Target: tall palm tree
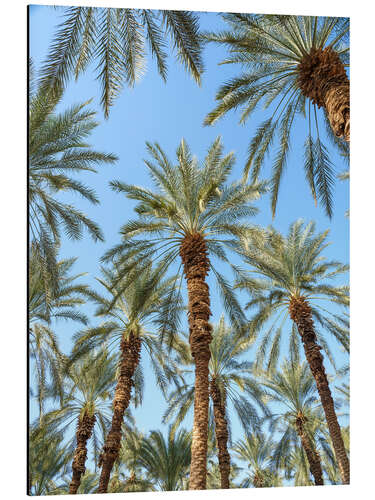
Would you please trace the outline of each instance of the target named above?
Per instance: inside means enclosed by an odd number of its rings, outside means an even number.
[[[329,449],[325,450],[325,454],[323,456],[324,469],[327,475],[328,479],[331,484],[341,484],[340,478],[340,471],[335,460],[334,451],[331,439],[328,437],[327,441]],[[349,426],[346,426],[341,428],[345,449],[349,457],[350,441],[350,430]]]
[[[206,489],[207,439],[209,392],[208,366],[210,358],[211,326],[208,321],[211,314],[209,288],[205,278],[211,269],[215,276],[231,321],[235,325],[242,324],[245,320],[243,312],[222,272],[215,269],[208,255],[216,257],[229,264],[225,249],[232,249],[233,237],[254,232],[253,226],[240,220],[255,215],[256,209],[251,203],[264,189],[264,184],[248,185],[240,183],[225,184],[234,164],[233,152],[223,156],[223,147],[219,138],[211,144],[202,167],[191,153],[184,139],[177,148],[177,164],[173,165],[159,145],[146,144],[148,151],[156,163],[146,160],[146,165],[156,187],[155,191],[115,181],[111,183],[114,190],[123,193],[129,198],[139,201],[135,209],[140,218],[128,222],[121,228],[122,242],[105,254],[104,260],[117,259],[124,275],[132,268],[131,257],[140,263],[145,257],[159,262],[167,269],[180,255],[181,261],[177,275],[182,278],[180,271],[182,263],[187,284],[188,301],[189,342],[195,365],[194,416],[190,481],[190,489]],[[177,289],[180,295],[181,282]]]
[[[233,407],[245,431],[249,431],[256,425],[258,420],[256,407],[251,403],[250,398],[266,412],[268,412],[262,402],[262,392],[258,383],[251,377],[251,370],[252,364],[246,361],[240,361],[241,357],[248,352],[251,343],[247,339],[236,336],[234,331],[225,324],[223,315],[218,324],[213,327],[212,340],[210,345],[209,378],[210,399],[212,403],[214,424],[216,436],[218,459],[221,481],[221,489],[228,489],[231,466],[228,445],[231,423],[228,419],[227,411],[228,403]],[[173,414],[175,416],[174,427],[181,423],[194,402],[194,386],[186,382],[182,387],[178,387],[169,397],[169,404],[163,418],[165,422],[170,420]],[[184,359],[179,358],[179,364],[193,365],[193,359],[188,351],[183,353]],[[185,369],[185,374],[190,373]]]
[[[188,473],[191,459],[191,434],[184,429],[180,429],[177,433],[170,425],[167,438],[166,440],[161,431],[152,431],[149,437],[143,438],[139,458],[140,465],[146,470],[147,474],[156,484],[161,491],[176,491],[182,489],[183,479]]]
[[[315,223],[309,223],[303,229],[303,220],[298,220],[290,226],[288,236],[284,237],[275,230],[271,229],[262,246],[257,246],[256,240],[251,246],[243,242],[241,254],[246,262],[251,266],[249,276],[240,281],[238,286],[247,290],[252,298],[246,307],[254,307],[258,310],[250,322],[250,329],[253,333],[263,327],[268,320],[274,319],[271,326],[267,328],[259,348],[261,359],[273,336],[273,344],[270,350],[271,363],[274,367],[279,351],[284,322],[289,317],[294,324],[291,337],[291,345],[294,352],[297,344],[297,330],[303,345],[307,361],[314,376],[344,484],[349,484],[349,463],[343,442],[329,385],[323,362],[322,349],[318,342],[324,346],[324,338],[318,334],[314,320],[341,342],[341,338],[330,324],[338,316],[327,310],[320,302],[325,301],[345,307],[349,304],[348,286],[336,286],[329,281],[347,272],[349,267],[336,261],[328,261],[321,255],[327,244],[328,231],[314,235]],[[276,329],[279,320],[282,316],[281,325]]]
[[[61,409],[49,413],[46,418],[52,422],[55,427],[65,431],[72,423],[76,421],[75,448],[72,469],[72,476],[69,488],[69,494],[76,494],[81,482],[81,476],[86,472],[87,444],[91,437],[93,438],[94,454],[95,456],[99,448],[99,441],[95,431],[95,424],[98,423],[104,437],[110,422],[110,396],[115,384],[115,359],[113,355],[109,356],[107,350],[102,350],[96,353],[90,353],[70,366],[67,379],[65,383],[65,396]]]
[[[59,26],[52,43],[48,55],[41,72],[42,89],[57,91],[66,85],[71,76],[77,78],[93,62],[97,62],[96,71],[102,87],[101,103],[106,117],[108,117],[109,109],[125,83],[132,88],[145,72],[147,48],[146,40],[152,55],[156,60],[158,71],[163,81],[167,80],[167,52],[168,44],[166,38],[170,38],[177,55],[178,61],[183,64],[196,81],[200,84],[200,75],[203,70],[197,13],[185,11],[115,8],[81,7],[64,7],[64,20]]]
[[[291,130],[298,114],[308,120],[308,131],[305,143],[305,175],[315,201],[319,197],[329,217],[332,217],[332,188],[335,175],[319,127],[317,108],[323,108],[328,137],[346,154],[350,135],[349,100],[349,81],[344,67],[349,65],[349,18],[272,15],[222,14],[228,25],[229,30],[206,35],[208,40],[227,47],[230,53],[223,63],[239,65],[244,71],[221,86],[216,95],[217,107],[206,116],[205,123],[211,125],[228,112],[239,107],[243,107],[240,123],[244,123],[262,102],[265,108],[271,107],[270,115],[261,123],[249,145],[249,153],[244,172],[245,179],[251,169],[252,179],[257,178],[275,136],[279,132],[280,144],[273,163],[271,183],[273,216],[276,210],[280,183],[285,170],[290,144]],[[313,127],[317,128],[314,135]]]
[[[51,300],[52,293],[56,293],[56,268],[57,250],[60,243],[62,230],[69,239],[77,240],[82,237],[83,229],[87,229],[94,241],[103,241],[103,236],[99,226],[71,204],[70,200],[62,198],[61,194],[69,194],[79,195],[96,205],[100,202],[93,190],[71,175],[87,171],[96,173],[96,166],[105,163],[113,164],[118,158],[114,155],[95,151],[87,143],[87,138],[98,124],[95,120],[95,112],[86,108],[89,101],[75,105],[63,112],[55,112],[63,93],[52,94],[39,89],[31,96],[29,106],[29,146],[28,195],[29,229],[31,246],[45,268],[44,275],[45,285],[47,292],[46,299]]]
[[[298,440],[307,456],[310,471],[316,485],[323,485],[323,475],[320,455],[317,448],[316,437],[319,430],[315,424],[321,427],[324,426],[320,413],[316,411],[315,382],[307,364],[293,364],[289,362],[284,362],[281,371],[274,373],[270,376],[265,376],[260,380],[265,388],[267,402],[276,403],[277,413],[271,412],[270,416],[264,417],[270,422],[270,430],[273,431],[277,428],[282,435],[275,449],[274,457],[277,462],[288,458],[291,447],[298,447]]]
[[[60,349],[58,339],[51,326],[51,322],[63,319],[75,321],[87,325],[87,318],[78,308],[86,302],[90,287],[77,281],[85,274],[71,274],[71,270],[76,259],[67,259],[57,262],[56,268],[58,290],[47,307],[46,292],[43,276],[45,269],[34,250],[32,248],[29,257],[29,291],[28,295],[29,343],[30,360],[34,363],[29,367],[35,369],[37,396],[39,408],[39,419],[43,418],[45,397],[49,396],[57,397],[62,401],[63,394],[64,366],[66,357]]]
[[[110,475],[121,446],[122,426],[124,415],[129,406],[133,386],[138,382],[143,386],[143,377],[140,363],[142,347],[148,351],[150,363],[154,370],[157,382],[161,389],[165,391],[168,376],[173,376],[173,366],[166,368],[167,358],[156,333],[163,320],[164,301],[173,293],[174,278],[165,278],[165,271],[160,264],[154,268],[148,261],[141,269],[135,268],[120,279],[118,269],[102,269],[104,279],[98,279],[108,294],[108,298],[97,293],[92,293],[92,297],[98,304],[96,315],[107,319],[101,326],[80,332],[75,337],[76,342],[73,351],[73,360],[103,343],[107,343],[108,347],[115,345],[119,348],[119,370],[113,403],[113,411],[111,427],[106,437],[100,460],[101,473],[98,492],[102,493],[107,491]],[[173,329],[173,322],[169,326]],[[179,307],[176,301],[175,308]]]
[[[241,487],[248,488],[251,484],[256,488],[277,486],[279,481],[273,467],[273,451],[275,446],[271,436],[266,437],[263,433],[259,432],[258,433],[246,434],[244,439],[239,440],[234,444],[233,449],[235,455],[239,460],[247,462],[250,473],[241,483]]]

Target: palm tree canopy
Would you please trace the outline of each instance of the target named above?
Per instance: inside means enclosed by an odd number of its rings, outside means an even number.
[[[333,336],[348,351],[347,322],[345,316],[327,310],[324,304],[325,300],[345,308],[349,305],[348,285],[337,286],[330,281],[347,273],[349,267],[337,261],[329,261],[321,255],[327,246],[327,238],[329,231],[315,234],[315,223],[311,222],[305,225],[301,219],[291,224],[286,238],[271,227],[262,245],[257,246],[255,241],[250,245],[244,242],[239,252],[250,267],[249,272],[238,281],[237,286],[246,290],[251,297],[245,308],[255,308],[256,312],[250,320],[250,335],[254,335],[264,327],[265,331],[259,345],[256,367],[261,367],[267,352],[269,353],[268,370],[273,370],[278,360],[282,335],[286,329],[284,325],[289,316],[288,308],[290,297],[305,297],[310,304],[313,317],[322,328]],[[299,347],[298,334],[294,323],[291,327],[290,342],[290,353],[295,360]],[[319,341],[334,367],[335,366],[328,345],[317,329],[316,333]],[[267,321],[273,319],[269,327]]]
[[[107,118],[109,110],[124,84],[132,87],[145,72],[147,50],[146,41],[152,56],[156,59],[158,71],[164,82],[167,77],[167,35],[171,40],[178,59],[199,84],[203,67],[199,34],[198,17],[194,12],[185,11],[115,8],[81,7],[70,7],[65,9],[64,20],[59,26],[51,45],[49,53],[41,72],[41,83],[44,90],[51,89],[55,91],[63,88],[73,74],[76,78],[93,62],[97,62],[96,71],[102,88],[101,103]]]
[[[247,488],[258,481],[262,482],[264,486],[272,486],[277,485],[277,478],[274,472],[273,461],[272,456],[274,448],[274,443],[271,436],[267,437],[261,432],[246,435],[245,438],[239,440],[234,444],[233,449],[235,455],[239,460],[247,462],[247,465],[250,472],[249,476],[241,483],[241,487]]]
[[[33,247],[29,255],[29,291],[28,296],[29,338],[30,358],[33,362],[31,369],[35,370],[38,403],[41,418],[43,414],[44,401],[46,397],[57,397],[62,401],[63,394],[64,368],[66,357],[61,351],[57,337],[51,324],[51,320],[72,320],[86,325],[88,321],[87,317],[78,308],[85,303],[90,292],[88,286],[77,281],[85,274],[70,274],[76,259],[67,259],[57,262],[56,271],[58,283],[57,290],[53,298],[47,296],[50,289],[46,289],[44,277],[45,269],[38,257]]]
[[[205,124],[213,124],[230,110],[242,107],[240,123],[245,123],[257,107],[262,103],[265,109],[270,108],[269,116],[259,126],[249,145],[248,156],[244,171],[246,179],[251,168],[251,176],[253,180],[257,179],[275,137],[279,132],[279,147],[273,162],[271,182],[272,200],[272,211],[275,215],[280,184],[285,171],[290,144],[291,131],[297,115],[302,115],[308,122],[307,136],[305,143],[305,159],[304,168],[307,182],[315,200],[319,197],[328,216],[332,217],[332,191],[335,174],[326,146],[322,142],[317,115],[317,108],[321,103],[306,98],[301,79],[301,63],[316,50],[332,49],[344,66],[349,65],[349,50],[348,46],[349,18],[240,14],[236,12],[222,15],[230,27],[227,31],[206,34],[206,39],[227,47],[229,51],[228,57],[221,63],[238,65],[244,70],[241,74],[228,81],[219,88],[215,99],[219,102],[215,109],[206,116]],[[333,133],[324,111],[327,135],[342,152],[348,154],[348,144]]]
[[[93,429],[92,440],[95,464],[104,437],[110,423],[111,411],[111,396],[114,390],[116,366],[115,356],[109,355],[106,349],[102,349],[94,353],[89,353],[68,367],[64,384],[65,393],[61,408],[49,412],[46,416],[46,420],[52,423],[56,429],[64,433],[72,425],[77,425],[77,421],[82,419],[85,414],[91,417],[95,416],[96,422],[101,431],[99,436],[95,425]]]
[[[226,250],[232,250],[235,237],[257,233],[257,228],[241,220],[254,216],[258,209],[251,203],[265,191],[264,182],[248,185],[238,182],[226,184],[234,163],[234,153],[223,156],[222,141],[218,138],[212,143],[202,166],[192,154],[186,142],[182,140],[177,150],[177,164],[173,164],[158,144],[147,143],[147,150],[154,161],[144,160],[156,189],[154,191],[119,181],[110,182],[113,189],[138,202],[135,209],[139,219],[129,221],[121,228],[122,242],[107,252],[103,257],[104,261],[116,260],[124,276],[138,263],[148,259],[162,263],[163,268],[167,269],[178,257],[181,245],[185,238],[198,234],[204,238],[209,254],[230,265]],[[233,325],[242,324],[245,320],[243,312],[233,293],[229,284],[211,262],[210,267],[217,280],[226,310]],[[170,305],[176,299],[175,294],[171,298]],[[181,286],[176,286],[178,296]],[[182,279],[182,272],[176,275]]]
[[[106,296],[96,292],[91,292],[91,297],[97,304],[96,316],[104,318],[103,323],[97,327],[89,328],[77,333],[74,337],[75,344],[72,353],[71,363],[86,353],[100,346],[104,343],[111,349],[123,338],[128,338],[131,333],[140,338],[143,346],[149,354],[149,359],[155,375],[157,383],[164,393],[166,389],[168,382],[176,377],[178,372],[177,368],[165,351],[160,333],[161,328],[167,330],[172,340],[178,329],[178,323],[169,320],[171,315],[165,318],[165,303],[170,297],[174,289],[175,277],[165,278],[165,270],[161,264],[154,266],[148,261],[142,263],[141,269],[135,267],[127,274],[120,274],[117,266],[102,268],[103,277],[97,279],[106,292]],[[135,405],[140,404],[142,400],[144,381],[141,363],[135,371]],[[179,301],[174,301],[170,312],[178,318],[178,310],[183,308]]]
[[[265,374],[261,378],[261,383],[264,388],[264,396],[266,403],[273,403],[277,405],[264,420],[269,424],[270,433],[277,431],[281,434],[273,454],[275,468],[285,467],[290,477],[291,471],[296,475],[300,475],[294,469],[301,445],[299,436],[297,432],[297,421],[302,422],[304,431],[317,450],[324,452],[327,447],[328,432],[321,406],[317,398],[315,381],[307,363],[284,361],[280,371],[272,374],[272,376]],[[305,468],[306,456],[298,466]],[[309,466],[307,462],[307,477],[310,482]],[[324,449],[320,450],[319,443],[323,444]]]
[[[140,458],[142,451],[142,444],[145,436],[135,427],[126,426],[126,431],[122,440],[118,458],[115,464],[113,477],[109,484],[108,492],[125,492],[148,491],[155,491],[155,487],[151,479],[145,477],[145,470],[140,462]]]
[[[155,480],[161,490],[166,491],[173,491],[181,489],[183,477],[188,473],[191,460],[191,434],[184,429],[182,429],[176,433],[170,426],[169,428],[167,440],[160,431],[152,431],[149,437],[143,439],[139,458],[139,462],[145,469],[150,477]]]
[[[69,447],[61,444],[63,439],[62,433],[58,432],[51,425],[45,424],[40,425],[32,425],[29,431],[29,448],[28,446],[29,478],[28,493],[32,495],[38,495],[57,494],[59,487],[58,482],[62,479],[67,470],[68,464],[71,459],[73,450]]]
[[[103,235],[98,225],[87,217],[84,213],[60,198],[62,192],[81,196],[92,203],[98,204],[99,200],[93,190],[78,180],[73,178],[71,174],[78,174],[85,171],[96,172],[96,166],[106,162],[112,164],[118,159],[115,155],[95,151],[85,141],[98,124],[94,119],[96,113],[86,108],[89,101],[73,106],[60,114],[55,111],[63,92],[54,94],[39,90],[30,98],[29,109],[29,184],[28,190],[29,202],[29,226],[32,245],[36,253],[45,267],[45,273],[51,287],[56,281],[56,256],[61,237],[61,227],[68,239],[80,239],[85,228],[94,240],[103,240]]]

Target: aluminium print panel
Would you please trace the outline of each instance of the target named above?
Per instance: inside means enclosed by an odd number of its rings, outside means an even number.
[[[349,226],[348,197],[350,125],[349,78],[349,18],[335,17],[143,9],[125,2],[122,8],[29,5],[28,282],[29,421],[27,494],[32,495],[86,494],[349,484]]]

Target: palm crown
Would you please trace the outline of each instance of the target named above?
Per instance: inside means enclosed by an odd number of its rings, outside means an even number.
[[[170,426],[166,440],[160,431],[152,431],[149,437],[143,439],[140,452],[139,461],[140,465],[147,471],[148,476],[156,482],[161,491],[173,491],[182,489],[183,480],[188,471],[191,459],[190,453],[191,443],[191,434],[184,429],[175,432]]]
[[[127,339],[132,334],[141,339],[142,344],[149,354],[149,359],[158,384],[162,391],[166,390],[169,377],[174,378],[173,367],[163,360],[164,351],[159,332],[163,328],[168,334],[172,344],[176,334],[178,322],[170,321],[170,316],[178,316],[178,310],[182,308],[181,302],[174,302],[172,314],[165,319],[165,301],[169,298],[175,281],[174,277],[166,278],[161,265],[153,267],[150,262],[145,262],[141,270],[136,268],[125,276],[119,274],[119,269],[115,266],[111,268],[102,268],[103,277],[97,279],[108,294],[104,295],[97,292],[92,292],[91,297],[98,305],[95,315],[106,319],[100,326],[84,330],[75,334],[75,344],[71,362],[104,343],[111,349],[119,344],[122,339]],[[141,365],[135,371],[135,404],[141,403],[144,383]]]
[[[274,471],[272,456],[274,448],[274,443],[271,437],[266,437],[263,433],[259,433],[247,434],[244,439],[240,439],[234,444],[233,448],[236,457],[243,461],[247,462],[249,471],[249,476],[242,481],[241,486],[246,488],[253,484],[254,487],[264,487],[277,486],[278,479]]]
[[[349,113],[349,85],[344,66],[349,63],[349,52],[347,41],[350,21],[346,18],[236,14],[223,14],[224,20],[228,22],[230,30],[206,35],[207,40],[229,47],[229,55],[222,64],[235,64],[244,69],[243,73],[225,83],[217,92],[218,106],[205,118],[205,124],[212,124],[229,111],[243,106],[240,123],[247,120],[260,103],[271,110],[270,116],[261,123],[249,145],[248,158],[243,172],[246,178],[251,167],[252,180],[257,178],[277,132],[280,137],[279,148],[273,162],[271,183],[273,216],[275,214],[280,183],[285,170],[290,146],[291,130],[297,114],[307,118],[308,130],[305,146],[305,174],[314,199],[319,196],[328,215],[332,216],[332,189],[334,178],[334,170],[320,136],[316,109],[324,105],[328,137],[346,154],[349,146],[337,135],[344,135],[340,128],[349,122],[348,116],[332,129],[332,124],[341,106],[345,115]],[[333,81],[337,85],[345,88],[344,104],[340,103],[333,109],[334,105],[326,102]]]
[[[45,288],[45,282],[43,278],[44,268],[41,264],[33,248],[32,248],[29,257],[29,293],[28,297],[29,335],[30,357],[33,362],[32,367],[36,377],[37,392],[36,396],[38,400],[40,420],[43,416],[44,401],[47,396],[59,397],[62,401],[63,393],[64,373],[63,373],[66,357],[60,350],[58,339],[51,325],[52,320],[70,320],[85,324],[89,321],[86,316],[79,310],[79,306],[84,304],[90,292],[88,286],[77,281],[84,273],[76,275],[71,274],[71,269],[76,259],[68,259],[57,262],[57,268],[58,290],[53,299],[48,302],[46,298],[47,292]]]
[[[98,75],[102,88],[101,102],[106,118],[109,113],[109,109],[120,92],[124,82],[129,86],[133,86],[145,71],[147,47],[146,40],[152,55],[156,60],[159,74],[165,82],[167,75],[167,45],[165,38],[167,34],[171,37],[179,60],[199,83],[203,68],[197,18],[196,14],[186,11],[115,8],[77,7],[69,7],[51,45],[49,54],[42,69],[41,82],[44,89],[57,90],[64,86],[73,73],[77,79],[79,75],[91,62],[96,61]]]
[[[64,433],[73,422],[77,423],[86,415],[94,417],[101,431],[99,436],[94,425],[92,440],[95,461],[97,456],[110,421],[110,417],[111,395],[114,389],[116,364],[114,355],[110,356],[106,350],[103,349],[95,353],[89,353],[68,368],[65,386],[64,402],[61,409],[51,411],[47,415],[47,420],[52,421],[56,429]]]
[[[257,366],[261,367],[268,351],[268,369],[274,369],[278,360],[283,332],[287,331],[284,325],[288,317],[288,307],[291,298],[303,297],[310,302],[313,317],[324,329],[330,333],[348,350],[348,342],[345,316],[329,311],[321,301],[334,303],[345,308],[349,304],[348,285],[337,286],[329,281],[348,272],[348,266],[336,261],[326,260],[321,254],[327,246],[328,231],[315,234],[315,223],[310,223],[305,226],[301,219],[290,225],[289,234],[285,237],[275,230],[271,229],[262,246],[250,245],[245,244],[240,252],[246,263],[250,265],[249,274],[239,281],[237,286],[246,290],[252,297],[246,308],[255,308],[256,312],[250,320],[250,330],[252,335],[266,327],[258,350]],[[294,360],[298,349],[298,334],[294,323],[290,331],[290,352]],[[329,348],[323,336],[316,332],[319,341],[332,363],[333,361]],[[273,318],[271,325],[266,328],[267,321]]]
[[[140,218],[128,222],[121,228],[122,242],[107,252],[103,257],[104,261],[116,260],[121,270],[121,274],[125,275],[144,259],[162,260],[162,268],[167,269],[176,259],[180,253],[180,248],[185,239],[199,234],[203,237],[209,253],[228,264],[230,264],[225,250],[232,250],[235,237],[258,233],[252,224],[240,220],[252,217],[257,213],[257,208],[250,203],[257,199],[265,190],[264,183],[246,185],[236,182],[225,185],[234,163],[234,154],[230,153],[224,156],[220,138],[217,138],[210,147],[203,165],[199,165],[197,158],[193,157],[187,144],[183,139],[177,150],[177,165],[173,165],[159,145],[147,143],[147,149],[154,161],[144,160],[156,188],[155,191],[117,181],[110,182],[116,192],[124,193],[129,199],[139,201],[135,209]],[[244,321],[244,315],[227,281],[211,262],[210,267],[216,278],[224,300],[224,304],[233,324]],[[175,296],[171,298],[170,305],[175,300]],[[177,276],[182,278],[182,274],[178,271]],[[178,295],[181,287],[177,286]]]
[[[87,108],[88,102],[76,105],[61,113],[55,111],[63,93],[51,94],[40,89],[31,96],[29,108],[29,226],[32,245],[44,268],[46,285],[53,289],[58,281],[56,277],[56,256],[61,237],[61,226],[69,239],[78,239],[82,237],[83,229],[87,229],[94,241],[104,239],[99,226],[74,206],[59,199],[60,193],[77,194],[95,204],[100,203],[93,190],[71,176],[85,171],[96,172],[96,165],[103,163],[114,163],[117,159],[115,155],[95,151],[86,142],[87,138],[98,124],[94,119],[95,113]]]
[[[276,469],[283,465],[288,471],[293,471],[297,478],[299,472],[294,470],[296,464],[292,461],[298,454],[298,450],[301,446],[300,438],[302,434],[302,445],[306,448],[305,452],[310,454],[309,459],[320,460],[318,446],[321,442],[326,449],[328,447],[326,439],[328,434],[322,410],[317,399],[314,379],[306,362],[301,364],[297,362],[293,363],[285,361],[279,371],[270,376],[263,376],[261,382],[265,390],[265,399],[269,402],[277,404],[266,418],[271,432],[277,431],[281,433],[273,455]],[[322,472],[319,464],[320,481]],[[308,472],[306,479],[310,480]]]

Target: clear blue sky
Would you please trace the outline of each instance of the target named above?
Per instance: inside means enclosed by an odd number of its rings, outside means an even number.
[[[101,226],[105,236],[105,243],[93,243],[87,235],[78,243],[63,239],[61,257],[79,256],[74,271],[88,273],[84,281],[97,288],[95,278],[99,273],[99,261],[104,252],[119,241],[118,231],[121,225],[132,216],[133,202],[111,191],[108,181],[115,179],[144,186],[152,187],[142,160],[146,158],[145,141],[157,141],[173,160],[176,147],[183,136],[195,154],[202,160],[208,147],[218,135],[222,136],[226,153],[234,149],[237,159],[233,174],[233,179],[241,176],[246,157],[248,144],[256,128],[264,118],[260,108],[245,126],[238,125],[239,113],[230,113],[213,127],[202,127],[203,119],[215,106],[214,96],[220,84],[238,73],[238,69],[229,65],[217,66],[226,55],[223,48],[210,45],[204,49],[205,70],[201,88],[197,85],[172,55],[169,60],[168,80],[165,85],[158,75],[154,61],[149,58],[147,72],[140,83],[133,89],[125,88],[111,110],[109,119],[105,121],[100,105],[100,86],[90,69],[75,82],[70,83],[58,110],[62,110],[71,105],[93,98],[90,106],[98,112],[97,118],[101,122],[89,139],[96,150],[115,153],[120,159],[115,166],[101,166],[97,174],[80,175],[80,179],[95,189],[101,202],[100,206],[93,206],[84,200],[79,199],[71,200],[76,204]],[[291,222],[299,218],[316,221],[318,230],[330,229],[330,240],[333,244],[326,250],[326,256],[346,263],[349,259],[349,221],[344,215],[349,205],[349,187],[347,182],[336,182],[334,197],[334,217],[330,222],[322,209],[315,206],[304,178],[303,167],[303,144],[306,134],[306,123],[299,118],[294,128],[291,152],[289,156],[288,169],[282,181],[277,212],[273,225],[282,232],[286,231]],[[44,6],[30,6],[30,53],[37,69],[45,58],[56,26],[63,11]],[[135,412],[139,429],[145,431],[162,427],[159,420],[165,407],[161,394],[155,389],[154,380],[144,358],[146,388],[143,407]],[[54,325],[63,349],[68,353],[71,346],[71,338],[78,328],[75,324],[66,322]],[[200,13],[200,21],[202,30],[217,30],[225,26],[219,15],[212,13]],[[266,226],[272,223],[268,195],[258,202],[260,212],[253,222]],[[212,286],[213,322],[218,320],[222,310],[218,294]],[[346,168],[338,154],[329,146],[330,154],[338,174]],[[239,437],[242,430],[234,419],[233,438]],[[265,174],[269,173],[277,142],[268,160]],[[340,364],[345,363],[345,358],[336,347],[334,351]],[[94,308],[87,306],[85,310],[91,315]],[[36,410],[32,404],[32,418]],[[191,418],[184,425],[190,426]]]

